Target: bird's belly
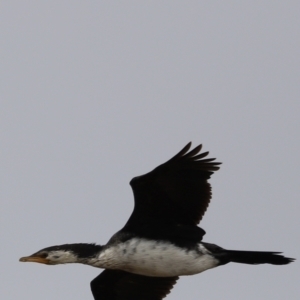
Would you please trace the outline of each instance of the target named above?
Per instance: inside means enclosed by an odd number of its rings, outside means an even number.
[[[99,264],[93,264],[96,266],[109,269],[117,269],[141,275],[159,277],[167,277],[197,274],[218,265],[218,260],[216,259],[206,251],[203,251],[203,246],[199,244],[194,250],[188,250],[180,248],[172,244],[167,242],[133,238],[125,242],[118,244],[108,248],[99,255],[98,260]]]

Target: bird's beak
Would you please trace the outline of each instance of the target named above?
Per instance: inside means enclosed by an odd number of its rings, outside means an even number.
[[[33,254],[33,255],[26,257],[22,257],[18,260],[21,262],[33,262],[45,264],[50,264],[50,260],[47,259],[43,257],[41,257],[37,255]]]

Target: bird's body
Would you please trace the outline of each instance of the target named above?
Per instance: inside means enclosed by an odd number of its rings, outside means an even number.
[[[201,243],[197,244],[195,248],[191,249],[183,249],[171,243],[164,241],[151,240],[139,238],[131,238],[125,242],[114,244],[116,245],[111,245],[99,253],[99,254],[88,263],[93,266],[108,269],[114,269],[121,270],[140,275],[156,277],[167,277],[197,274],[210,268],[217,266],[218,262],[212,255],[211,256]]]
[[[212,268],[232,262],[251,264],[261,264],[265,263],[279,265],[287,264],[294,259],[284,257],[277,252],[243,251],[227,250],[215,245],[202,242],[205,231],[197,226],[207,209],[211,196],[211,187],[207,181],[214,172],[219,169],[218,164],[212,159],[204,159],[209,152],[199,154],[201,145],[188,152],[190,143],[171,159],[145,175],[134,178],[130,183],[133,189],[135,200],[135,207],[132,214],[124,227],[111,238],[106,245],[86,244],[67,244],[45,248],[27,257],[23,257],[19,261],[29,261],[47,264],[80,263],[106,269],[91,282],[91,289],[95,300],[161,300],[169,293],[179,276],[196,274]]]

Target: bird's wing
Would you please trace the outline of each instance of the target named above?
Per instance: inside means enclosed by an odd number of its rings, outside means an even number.
[[[197,225],[202,218],[209,204],[211,197],[211,186],[207,181],[214,172],[219,169],[219,163],[214,161],[214,158],[207,159],[208,152],[200,153],[202,144],[189,151],[192,143],[188,143],[180,152],[168,161],[146,174],[132,179],[130,183],[134,194],[135,204],[133,212],[126,225],[127,228],[136,228],[145,224],[186,225]]]
[[[91,282],[91,289],[95,300],[162,300],[170,291],[179,277],[150,277],[139,275],[117,270],[109,270],[105,270]]]

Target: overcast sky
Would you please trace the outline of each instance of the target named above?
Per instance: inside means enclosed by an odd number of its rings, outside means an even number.
[[[212,177],[213,199],[201,225],[207,232],[204,240],[229,249],[284,251],[285,255],[299,258],[300,238],[299,204],[300,106],[300,52],[300,1],[81,1],[17,1],[2,1],[0,22],[1,40],[1,138],[1,274],[1,299],[51,300],[56,299],[92,299],[89,284],[102,270],[82,265],[49,266],[18,262],[19,258],[48,246],[79,242],[95,242],[103,244],[124,225],[133,207],[132,192],[128,183],[132,177],[146,173],[175,154],[188,142],[199,143],[224,165]],[[166,299],[180,300],[261,299],[266,300],[299,299],[300,264],[296,262],[286,266],[229,264],[194,276],[182,277]]]

